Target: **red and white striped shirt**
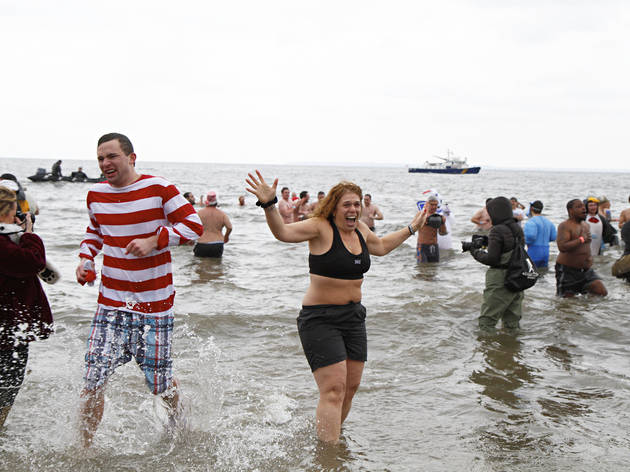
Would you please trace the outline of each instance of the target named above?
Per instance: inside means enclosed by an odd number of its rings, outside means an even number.
[[[178,191],[174,185],[160,177],[141,175],[137,181],[128,186],[119,188],[113,187],[106,182],[96,184],[88,191],[87,202],[90,223],[86,230],[85,239],[81,242],[80,257],[92,260],[102,249],[103,257],[98,302],[99,306],[110,309],[120,309],[133,312],[151,313],[155,315],[168,313],[172,308],[175,294],[173,283],[170,252],[168,246],[184,244],[199,237],[203,231],[203,226],[193,207]],[[125,253],[126,246],[135,238],[146,238],[158,234],[158,247],[144,258]]]

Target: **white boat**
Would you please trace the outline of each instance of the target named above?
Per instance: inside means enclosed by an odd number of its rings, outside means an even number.
[[[432,173],[455,174],[476,174],[480,172],[480,167],[469,167],[466,158],[458,157],[453,154],[450,150],[447,150],[447,157],[435,156],[434,157],[441,160],[437,162],[433,161],[425,161],[424,166],[422,167],[409,167],[407,172],[414,173]]]

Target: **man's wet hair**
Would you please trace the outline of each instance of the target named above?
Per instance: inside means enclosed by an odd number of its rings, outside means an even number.
[[[285,188],[284,186],[281,190],[281,193],[285,191],[285,190],[289,191],[289,188],[285,186]]]
[[[370,197],[370,200],[372,198],[371,194],[367,193],[363,195],[365,196],[363,197]]]
[[[570,211],[572,209],[576,202],[580,202],[581,200],[578,198],[577,198],[569,201],[566,206],[567,210],[568,211]]]
[[[109,133],[102,136],[98,141],[97,147],[104,143],[114,140],[116,140],[119,142],[121,149],[125,155],[129,155],[134,152],[133,146],[131,142],[128,137],[122,134],[118,133]]]
[[[300,198],[304,198],[308,193],[305,189],[304,191],[301,191],[299,195]]]

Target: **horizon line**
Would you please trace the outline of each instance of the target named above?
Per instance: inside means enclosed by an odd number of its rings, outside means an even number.
[[[413,165],[400,163],[395,164],[382,162],[368,163],[344,162],[309,162],[274,163],[274,162],[255,163],[247,162],[236,164],[232,162],[175,161],[157,160],[143,160],[140,162],[155,163],[174,163],[197,164],[210,164],[229,165],[234,166],[238,165],[245,166],[249,165],[254,166],[293,166],[308,167],[306,166],[321,167],[329,166],[338,167],[365,167],[388,168],[409,168]],[[546,167],[508,166],[480,165],[481,169],[491,170],[530,171],[537,171],[541,172],[550,171],[563,171],[609,173],[629,173],[630,169],[614,168],[608,169],[581,167],[568,168],[564,167]],[[18,156],[0,156],[0,159],[10,159],[19,160],[19,159],[55,161],[60,159],[59,157],[51,158],[47,158]],[[96,158],[85,158],[67,157],[60,160],[77,161],[89,161]]]

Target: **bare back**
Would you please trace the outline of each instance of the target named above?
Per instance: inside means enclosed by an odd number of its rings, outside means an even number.
[[[197,211],[203,225],[203,234],[198,240],[198,242],[203,243],[220,241],[224,242],[224,235],[222,231],[224,227],[231,231],[232,227],[230,220],[223,211],[215,207],[210,206]]]

